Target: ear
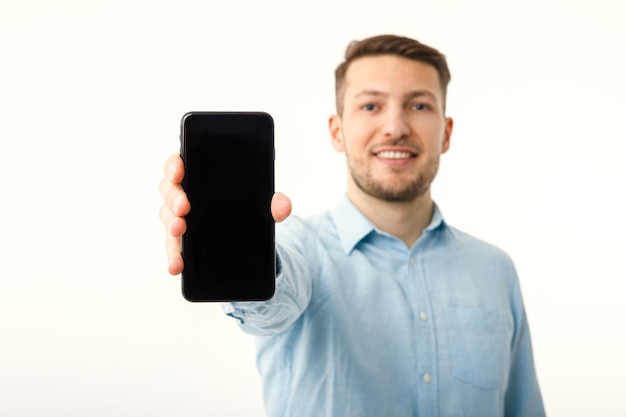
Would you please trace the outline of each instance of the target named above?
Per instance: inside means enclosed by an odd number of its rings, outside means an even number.
[[[453,119],[449,117],[445,119],[445,124],[444,135],[442,143],[441,154],[445,153],[449,150],[450,144],[450,140],[453,128]]]
[[[344,146],[344,142],[341,117],[338,115],[332,115],[329,119],[329,132],[331,137],[331,141],[334,149],[339,152],[343,152],[345,148]]]

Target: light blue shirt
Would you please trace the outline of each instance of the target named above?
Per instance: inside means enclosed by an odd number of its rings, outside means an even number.
[[[499,249],[447,225],[436,205],[431,223],[411,249],[397,238],[375,228],[345,197],[334,210],[304,220],[294,216],[277,226],[277,252],[280,266],[275,297],[266,302],[224,304],[225,313],[238,319],[243,330],[257,336],[257,364],[263,379],[264,397],[268,414],[272,417],[448,417],[545,416],[535,372],[529,330],[515,268],[509,256]]]

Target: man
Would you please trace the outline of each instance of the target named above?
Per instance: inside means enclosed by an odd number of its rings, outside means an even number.
[[[275,296],[267,302],[225,304],[224,309],[247,332],[257,335],[258,365],[263,378],[266,407],[270,416],[317,416],[360,417],[405,416],[440,417],[543,416],[544,412],[534,367],[530,336],[515,268],[506,253],[448,225],[431,197],[430,185],[438,171],[440,155],[448,151],[454,121],[445,115],[445,97],[450,76],[445,57],[434,49],[408,38],[384,34],[353,43],[347,48],[345,60],[336,70],[337,113],[328,119],[333,148],[345,154],[348,170],[346,194],[334,210],[305,219],[290,216],[291,202],[278,192],[271,203],[275,221],[285,221],[277,227],[277,250],[278,270]],[[176,154],[167,161],[161,191],[165,202],[160,215],[166,227],[170,274],[181,273],[180,237],[185,229],[184,217],[190,206],[179,184],[184,174],[180,158]]]

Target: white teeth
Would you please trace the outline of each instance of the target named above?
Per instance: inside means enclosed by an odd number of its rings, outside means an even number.
[[[382,151],[377,154],[378,157],[386,159],[399,159],[410,158],[412,154],[407,152],[391,151]]]

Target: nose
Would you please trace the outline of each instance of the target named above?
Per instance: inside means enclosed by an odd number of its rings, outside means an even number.
[[[384,122],[383,129],[383,135],[387,138],[395,140],[408,136],[410,133],[410,128],[408,123],[407,123],[405,114],[401,111],[394,111],[390,110]]]

